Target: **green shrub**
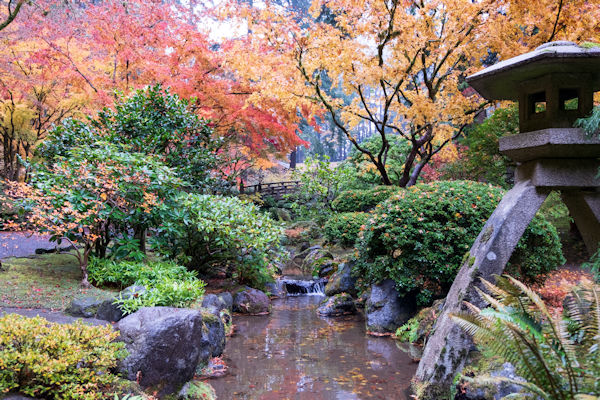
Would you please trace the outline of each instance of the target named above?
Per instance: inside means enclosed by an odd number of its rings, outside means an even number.
[[[332,205],[333,209],[338,212],[358,212],[367,211],[373,208],[378,204],[398,192],[399,188],[392,186],[377,186],[373,188],[364,190],[350,190],[342,192],[333,202]]]
[[[240,282],[261,286],[272,279],[272,262],[277,259],[277,255],[283,230],[279,224],[261,212],[255,205],[237,198],[209,195],[183,194],[177,198],[174,205],[162,207],[160,211],[163,223],[157,230],[153,246],[159,252],[192,269],[207,273],[215,269],[231,268]]]
[[[353,247],[361,228],[367,221],[369,213],[353,212],[348,213],[334,214],[326,223],[323,229],[325,237],[329,243],[338,243],[345,247]]]
[[[148,281],[140,280],[135,283],[147,287],[145,291],[136,296],[124,299],[122,298],[117,300],[119,307],[126,315],[134,312],[143,307],[168,306],[175,307],[188,307],[195,301],[204,295],[205,282],[194,277],[185,279],[176,279],[170,277],[152,281]]]
[[[359,257],[354,272],[367,283],[379,281],[389,278],[394,279],[400,295],[415,294],[420,304],[428,304],[432,297],[444,296],[451,285],[464,257],[487,220],[502,197],[503,191],[499,188],[468,181],[441,181],[428,184],[421,184],[403,190],[375,208],[357,242]],[[539,214],[526,230],[510,260],[507,271],[527,281],[534,281],[538,275],[543,274],[564,263],[559,239],[555,228]]]
[[[118,262],[111,260],[91,257],[88,267],[89,279],[92,284],[99,286],[113,286],[122,289],[135,283],[146,282],[156,282],[165,279],[177,279],[181,280],[194,279],[196,276],[195,272],[190,272],[186,268],[171,261],[154,261],[146,263],[142,262],[122,261]]]
[[[52,399],[83,399],[88,400],[109,398],[108,392],[118,379],[111,371],[116,367],[117,360],[125,356],[124,344],[113,341],[119,334],[109,326],[89,326],[79,322],[63,325],[52,323],[41,317],[28,318],[13,314],[8,314],[0,318],[0,393],[15,391],[32,397]]]

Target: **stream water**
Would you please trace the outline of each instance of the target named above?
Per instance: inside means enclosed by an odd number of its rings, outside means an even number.
[[[235,316],[234,321],[236,328],[234,336],[228,339],[223,358],[230,369],[227,375],[210,381],[220,400],[248,399],[257,400],[325,400],[386,399],[403,400],[408,399],[407,390],[418,365],[397,348],[393,340],[386,338],[377,338],[366,335],[362,316],[348,316],[329,318],[317,316],[316,309],[323,296],[308,296],[291,296],[274,300],[271,314],[266,316]]]

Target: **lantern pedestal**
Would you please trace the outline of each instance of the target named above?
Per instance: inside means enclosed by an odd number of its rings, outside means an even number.
[[[490,100],[519,100],[520,134],[500,138],[500,151],[518,163],[515,178],[516,184],[503,198],[475,241],[448,294],[442,311],[426,344],[415,378],[416,387],[421,387],[423,399],[446,398],[455,377],[462,369],[473,344],[471,337],[452,321],[451,315],[465,311],[465,300],[480,308],[488,306],[475,290],[483,279],[493,282],[503,271],[523,233],[551,191],[560,190],[564,201],[582,236],[590,254],[596,253],[600,240],[600,180],[598,176],[600,165],[600,138],[589,138],[580,129],[572,128],[575,120],[588,115],[593,107],[593,92],[600,89],[600,49],[585,49],[569,42],[553,42],[541,46],[533,52],[504,61],[471,76],[467,80],[482,96]]]

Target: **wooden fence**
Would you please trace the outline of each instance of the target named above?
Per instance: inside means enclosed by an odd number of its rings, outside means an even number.
[[[264,196],[270,196],[278,200],[282,198],[285,194],[289,194],[294,192],[298,189],[300,185],[300,181],[288,181],[284,182],[265,183],[248,186],[241,186],[239,192],[249,194],[259,193]]]

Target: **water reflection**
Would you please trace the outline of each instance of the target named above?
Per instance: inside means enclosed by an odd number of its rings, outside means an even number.
[[[365,336],[363,319],[358,316],[347,316],[330,319],[318,316],[315,309],[322,298],[314,296],[301,296],[275,300],[272,314],[268,316],[235,317],[236,335],[228,340],[224,356],[229,368],[229,375],[210,381],[215,389],[220,400],[238,399],[267,400],[328,400],[391,399],[404,400],[409,398],[406,393],[411,379],[416,369],[416,364],[396,347],[392,340]]]

